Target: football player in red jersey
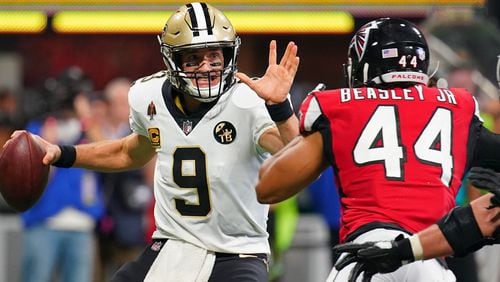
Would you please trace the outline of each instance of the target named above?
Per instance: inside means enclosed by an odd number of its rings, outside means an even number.
[[[300,125],[301,135],[261,166],[257,195],[261,203],[273,203],[281,201],[297,193],[318,177],[329,164],[335,169],[341,204],[341,242],[362,242],[394,239],[399,233],[406,237],[433,224],[455,206],[455,198],[465,171],[472,166],[482,166],[500,170],[500,136],[492,133],[483,127],[475,98],[464,89],[444,89],[427,87],[428,77],[429,50],[424,36],[414,24],[402,19],[382,18],[368,23],[357,31],[350,44],[345,72],[349,88],[313,92],[306,97],[300,109]],[[383,278],[396,281],[430,281],[455,281],[454,275],[436,259],[407,265],[390,274],[384,274]],[[350,264],[339,272],[334,267],[327,281],[346,281],[354,264]]]
[[[467,207],[456,207],[435,224],[407,238],[399,238],[389,241],[354,243],[348,242],[334,247],[334,253],[350,253],[337,262],[335,266],[339,270],[354,261],[357,263],[350,275],[350,280],[354,281],[363,273],[363,280],[370,280],[372,275],[379,273],[387,273],[392,272],[408,262],[452,255],[460,257],[477,250],[487,245],[500,244],[500,174],[488,169],[474,167],[469,171],[468,180],[474,186],[491,192],[473,201]],[[500,88],[500,55],[497,62],[497,79]]]

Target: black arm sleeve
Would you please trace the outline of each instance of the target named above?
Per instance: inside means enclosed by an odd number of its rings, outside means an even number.
[[[437,224],[448,242],[454,251],[454,256],[458,257],[462,257],[481,248],[486,245],[496,244],[500,241],[496,238],[498,235],[496,231],[493,237],[483,237],[483,236],[473,214],[472,208],[469,205],[465,207],[457,207],[450,211],[447,215],[437,222]]]
[[[475,149],[471,163],[471,167],[478,166],[492,169],[500,173],[500,134],[496,134],[481,126],[479,133],[479,137],[476,144]]]

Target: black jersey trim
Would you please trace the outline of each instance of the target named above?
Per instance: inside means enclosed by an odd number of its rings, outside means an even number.
[[[365,233],[375,229],[381,229],[396,230],[400,231],[409,235],[412,235],[412,233],[406,230],[397,224],[385,222],[375,221],[376,222],[371,222],[363,225],[351,233],[346,237],[346,242],[351,242],[355,240],[356,238]]]
[[[174,98],[175,95],[184,95],[174,88],[167,78],[162,86],[162,96],[167,109],[171,115],[174,119],[181,130],[183,129],[183,124],[187,119],[192,123],[192,127],[193,131],[196,126],[210,109],[216,105],[220,97],[214,101],[206,103],[201,103],[198,111],[190,114],[185,114],[175,105]]]

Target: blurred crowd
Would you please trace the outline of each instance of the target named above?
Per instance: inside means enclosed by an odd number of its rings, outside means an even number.
[[[21,219],[23,228],[22,281],[54,281],[58,277],[65,281],[107,281],[110,277],[123,263],[136,257],[150,239],[150,233],[153,228],[152,215],[153,198],[152,193],[153,166],[149,165],[140,170],[110,174],[92,172],[75,168],[67,169],[51,168],[50,178],[44,194],[34,207],[21,214]],[[94,89],[92,79],[79,67],[73,66],[66,69],[56,76],[47,78],[42,85],[21,95],[7,88],[0,90],[0,143],[4,144],[14,130],[25,129],[58,144],[76,144],[100,140],[119,138],[129,134],[130,130],[128,120],[129,112],[127,96],[131,82],[128,78],[120,77],[109,82],[103,90]],[[8,213],[13,211],[2,200],[0,207],[2,211]]]

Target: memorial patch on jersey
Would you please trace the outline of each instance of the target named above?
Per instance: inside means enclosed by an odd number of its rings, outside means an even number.
[[[160,148],[161,146],[160,133],[159,128],[148,128],[148,133],[151,144],[154,148]]]
[[[228,144],[232,143],[235,139],[237,134],[234,125],[226,121],[220,121],[215,127],[213,131],[216,141],[222,144]]]
[[[147,113],[147,114],[150,118],[150,120],[153,120],[154,115],[156,115],[156,109],[155,105],[152,100],[148,106]]]

